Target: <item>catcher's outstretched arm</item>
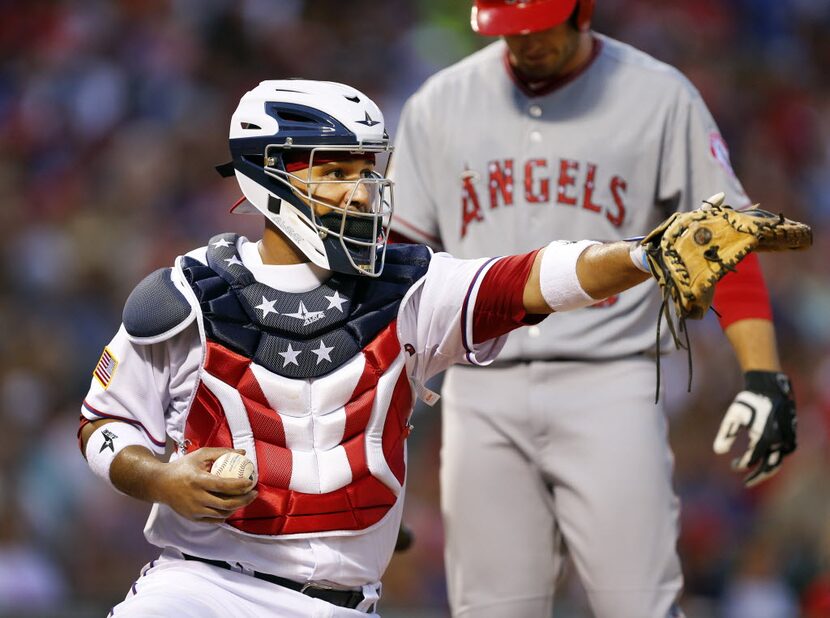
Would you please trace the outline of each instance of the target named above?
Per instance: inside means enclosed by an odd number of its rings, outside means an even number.
[[[651,275],[636,267],[630,256],[632,243],[623,241],[610,243],[592,243],[585,241],[578,243],[553,243],[538,253],[525,286],[523,294],[524,309],[530,314],[543,314],[586,306],[635,286],[649,279]]]
[[[755,208],[738,212],[723,203],[724,196],[721,192],[704,201],[703,207],[687,213],[675,213],[636,244],[626,241],[604,244],[592,241],[554,242],[538,253],[523,293],[523,305],[529,313],[547,313],[583,307],[645,281],[652,273],[661,287],[666,305],[673,302],[679,319],[702,318],[711,304],[715,284],[750,251],[777,251],[808,248],[813,241],[810,226]]]

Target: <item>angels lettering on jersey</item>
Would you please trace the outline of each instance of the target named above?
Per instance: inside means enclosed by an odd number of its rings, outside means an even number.
[[[627,210],[625,200],[628,183],[624,177],[599,169],[598,165],[590,162],[564,158],[554,159],[536,157],[518,161],[513,158],[495,159],[488,162],[486,172],[470,169],[467,164],[461,175],[461,221],[460,238],[465,237],[471,225],[484,220],[484,211],[513,206],[523,201],[526,205],[573,208],[588,211],[606,219],[614,226],[619,228],[624,224]]]

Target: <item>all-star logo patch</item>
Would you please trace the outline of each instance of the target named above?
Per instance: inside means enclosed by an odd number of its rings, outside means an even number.
[[[107,429],[103,429],[102,434],[104,441],[99,451],[99,453],[104,451],[107,448],[113,452],[114,452],[114,441],[118,436],[109,430]]]
[[[118,365],[118,360],[108,347],[105,347],[99,360],[93,372],[95,378],[104,389],[107,389],[111,382]]]
[[[719,132],[714,131],[710,133],[710,153],[715,159],[731,176],[735,176],[735,174],[731,164],[728,146]]]
[[[326,317],[324,311],[310,311],[305,307],[304,303],[300,300],[298,311],[295,313],[289,313],[283,314],[287,317],[291,317],[303,321],[303,326],[307,326]]]

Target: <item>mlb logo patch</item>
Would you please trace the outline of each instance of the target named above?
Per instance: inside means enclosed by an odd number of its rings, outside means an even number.
[[[104,389],[107,389],[110,384],[116,369],[118,365],[118,361],[109,349],[105,347],[99,360],[93,372],[94,376]]]

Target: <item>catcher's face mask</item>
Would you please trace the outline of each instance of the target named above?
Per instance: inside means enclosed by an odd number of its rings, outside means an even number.
[[[329,238],[338,240],[344,254],[353,268],[370,275],[378,273],[377,264],[382,263],[387,244],[387,232],[392,213],[392,182],[375,171],[375,158],[373,153],[314,149],[309,154],[291,158],[284,157],[285,171],[265,167],[266,173],[282,175],[296,195],[309,207],[312,215],[307,222],[322,239]]]

